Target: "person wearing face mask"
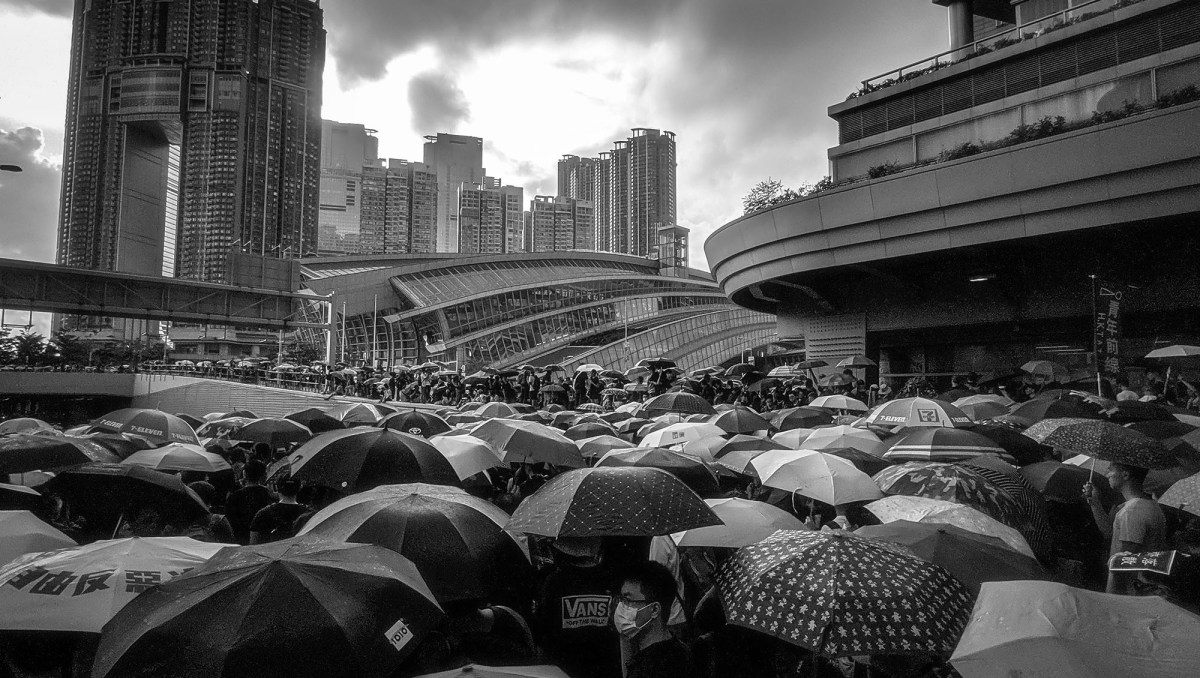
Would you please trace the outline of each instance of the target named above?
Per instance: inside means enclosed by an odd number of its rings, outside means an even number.
[[[656,562],[644,562],[631,567],[624,575],[613,617],[614,626],[620,635],[625,678],[686,678],[693,675],[690,653],[687,647],[669,632],[667,624],[672,604],[677,595],[675,579],[666,567]]]

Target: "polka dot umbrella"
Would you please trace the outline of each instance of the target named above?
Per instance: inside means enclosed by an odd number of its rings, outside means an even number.
[[[921,560],[903,547],[841,531],[814,532],[782,530],[762,541],[740,549],[721,569],[716,584],[729,623],[758,631],[829,657],[875,654],[917,654],[950,655],[971,614],[973,599],[966,587],[940,566]]]

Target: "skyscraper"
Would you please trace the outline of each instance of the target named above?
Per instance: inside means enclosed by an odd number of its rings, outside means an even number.
[[[296,257],[316,250],[321,91],[325,40],[320,6],[313,0],[75,0],[57,262],[87,268],[227,282],[230,249],[273,257]]]
[[[676,225],[676,168],[675,135],[668,131],[661,132],[657,129],[635,128],[632,135],[626,142],[628,169],[625,200],[628,206],[625,247],[622,252],[644,256],[656,254],[659,227]]]
[[[374,230],[377,215],[373,213],[364,214],[365,203],[368,199],[367,174],[371,174],[372,200],[377,201],[382,198],[379,185],[382,180],[382,164],[377,161],[378,140],[373,131],[360,124],[322,120],[317,252],[323,255],[358,253],[365,219],[368,228]]]
[[[523,231],[522,214],[523,189],[515,186],[503,186],[498,178],[486,177],[483,185],[463,186],[460,190],[459,215],[459,228],[460,238],[458,252],[467,253],[498,254],[522,250],[521,241]]]
[[[597,180],[600,160],[596,158],[583,158],[573,155],[564,155],[558,162],[558,176],[557,195],[594,202],[596,198]]]
[[[427,141],[424,146],[424,162],[434,168],[438,179],[438,203],[435,248],[437,252],[455,252],[459,245],[458,205],[460,188],[483,184],[485,173],[482,163],[482,138],[439,133],[425,137]]]
[[[575,249],[593,250],[595,246],[595,230],[593,205],[590,201],[573,199],[563,196],[536,196],[530,204],[530,218],[525,237],[527,250],[531,252],[560,251]]]

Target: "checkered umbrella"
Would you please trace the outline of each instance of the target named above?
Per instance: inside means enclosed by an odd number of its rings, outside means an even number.
[[[520,504],[506,527],[510,531],[555,537],[624,536],[646,536],[663,535],[694,528],[720,524],[720,520],[700,497],[675,476],[658,468],[619,467],[573,469],[554,477]]]
[[[958,408],[947,402],[935,399],[914,397],[915,398],[902,398],[886,402],[872,410],[865,418],[865,423],[891,427],[899,426],[912,427],[964,427],[974,425],[973,421]]]
[[[1177,462],[1162,443],[1144,434],[1108,421],[1088,419],[1048,419],[1037,423],[1024,431],[1025,435],[1041,443],[1080,454],[1086,454],[1099,459],[1152,469],[1170,468]]]
[[[604,408],[600,404],[594,403],[584,403],[577,406],[577,411],[582,412],[586,412],[600,414],[604,412]]]
[[[763,541],[740,549],[721,569],[716,583],[729,623],[759,631],[828,657],[874,654],[950,654],[970,616],[973,596],[941,566],[923,561],[902,547],[840,531],[813,532],[781,530]]]
[[[1010,495],[975,471],[950,463],[922,462],[908,462],[884,470],[874,476],[874,480],[885,494],[917,496],[950,501],[973,507],[1006,524],[1019,529],[1022,523],[1020,506]]]

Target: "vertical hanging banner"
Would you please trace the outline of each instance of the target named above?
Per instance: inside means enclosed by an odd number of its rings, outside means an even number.
[[[1095,297],[1094,304],[1095,311],[1094,324],[1094,343],[1097,371],[1104,375],[1114,377],[1120,375],[1120,352],[1122,304],[1124,295],[1123,286],[1115,285],[1097,278],[1094,290]]]

